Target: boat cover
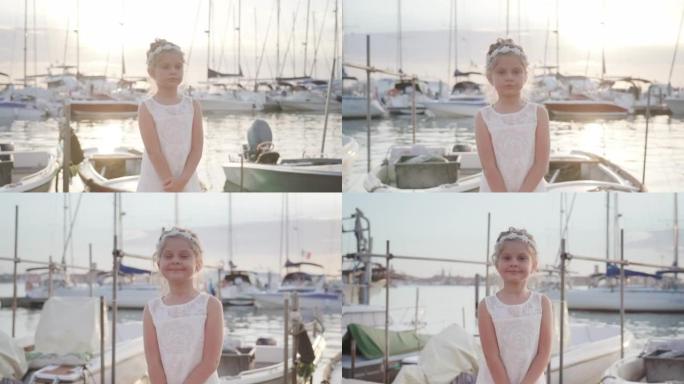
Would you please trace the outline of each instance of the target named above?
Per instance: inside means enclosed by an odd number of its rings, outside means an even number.
[[[52,297],[46,301],[43,307],[35,336],[35,351],[41,353],[62,355],[73,354],[98,354],[100,346],[99,336],[100,332],[99,321],[99,299],[88,297]]]
[[[376,359],[384,356],[385,336],[384,329],[368,327],[363,325],[351,323],[347,327],[347,331],[343,338],[343,353],[347,354],[351,354],[351,341],[354,340],[356,344],[357,353],[368,359]],[[420,350],[426,344],[428,337],[409,330],[410,331],[389,331],[389,351],[390,355],[404,354]]]
[[[12,338],[4,332],[0,331],[0,377],[7,378],[14,378],[18,379],[22,378],[27,371],[28,367],[23,348]]]
[[[420,353],[417,365],[407,365],[402,367],[393,384],[448,384],[458,377],[461,382],[473,382],[478,370],[478,363],[481,353],[481,349],[477,344],[474,337],[457,324],[452,324],[430,339]],[[465,377],[469,375],[471,381],[465,381]]]

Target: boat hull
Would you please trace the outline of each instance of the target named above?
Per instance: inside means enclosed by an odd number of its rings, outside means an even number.
[[[341,164],[325,165],[291,165],[278,164],[274,165],[247,163],[243,164],[237,163],[230,163],[223,166],[226,182],[224,188],[225,192],[236,191],[269,192],[341,192],[342,185]]]
[[[619,118],[627,116],[630,112],[628,109],[611,102],[607,102],[579,100],[569,100],[565,101],[548,101],[543,104],[553,117],[567,119],[576,118],[580,119],[585,118]]]
[[[624,295],[624,307],[626,312],[671,313],[684,313],[684,295],[681,291],[669,290],[661,290],[653,288],[635,289],[626,288]],[[620,290],[617,286],[611,289],[609,288],[598,288],[582,290],[578,289],[574,289],[568,290],[565,294],[569,309],[598,312],[620,312]],[[558,291],[549,292],[549,297],[554,298],[560,297]]]

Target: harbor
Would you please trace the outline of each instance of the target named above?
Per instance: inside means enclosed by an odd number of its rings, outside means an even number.
[[[553,350],[546,377],[551,383],[639,382],[646,374],[641,360],[635,358],[643,351],[650,353],[658,346],[675,349],[682,328],[681,315],[684,306],[678,262],[679,238],[677,215],[671,216],[670,259],[644,256],[645,250],[665,249],[665,236],[655,235],[663,228],[651,232],[635,222],[626,211],[636,214],[634,203],[654,207],[655,200],[612,194],[604,220],[596,220],[596,207],[606,203],[606,196],[581,195],[557,195],[547,198],[526,199],[522,195],[488,201],[482,197],[466,202],[411,197],[410,209],[397,210],[405,197],[399,196],[386,202],[373,197],[345,196],[345,230],[343,268],[345,300],[342,322],[348,326],[343,345],[343,377],[351,382],[362,381],[395,383],[422,382],[425,375],[447,381],[474,379],[482,354],[478,341],[477,302],[499,290],[501,282],[488,256],[493,249],[490,238],[496,234],[498,225],[522,225],[537,236],[540,255],[538,272],[530,280],[530,289],[544,293],[554,301],[554,333]],[[585,277],[592,261],[595,267],[592,276],[603,276],[610,287],[612,307],[599,304],[595,310],[580,307],[572,295],[586,291],[592,301],[600,301],[606,289],[593,285],[571,285],[591,281]],[[399,229],[392,222],[401,222],[408,213],[418,228],[431,228],[415,233],[409,240],[391,235]],[[456,219],[435,219],[434,209],[446,209],[471,217],[468,230]],[[650,359],[649,377],[678,377],[675,370],[670,370]],[[649,301],[661,303],[659,309],[637,308],[639,291],[649,289]],[[528,210],[532,217],[516,219],[507,205]],[[604,238],[587,235],[599,225],[607,225]],[[594,225],[586,223],[588,210],[594,211]],[[603,243],[603,250],[597,253],[597,243]],[[596,262],[607,266],[604,273]],[[430,226],[421,225],[425,220],[431,220]],[[549,246],[557,252],[543,252]],[[670,194],[668,207],[672,209],[672,198]],[[666,206],[661,197],[658,206]],[[637,256],[633,247],[641,248]],[[667,214],[661,210],[655,216]],[[618,269],[617,277],[612,266]]]
[[[11,257],[2,256],[4,271],[14,265],[14,273],[3,273],[0,294],[11,303],[0,310],[4,331],[17,348],[34,348],[16,367],[13,378],[27,380],[55,374],[49,364],[64,364],[73,367],[61,373],[61,380],[87,379],[96,382],[130,383],[147,380],[142,335],[143,305],[164,294],[159,272],[155,271],[152,257],[139,249],[153,249],[156,229],[145,235],[150,222],[166,222],[173,225],[191,224],[195,215],[203,215],[202,224],[193,225],[200,235],[204,246],[204,269],[198,279],[200,289],[216,297],[224,306],[224,340],[218,372],[222,382],[300,382],[314,378],[320,382],[331,382],[331,375],[338,369],[341,340],[340,321],[339,265],[329,264],[336,250],[312,238],[316,232],[340,221],[325,211],[334,210],[337,197],[324,194],[306,197],[317,208],[319,217],[314,226],[300,215],[308,215],[296,194],[255,197],[214,194],[207,202],[187,196],[132,195],[124,197],[118,194],[96,195],[45,195],[37,200],[22,194],[11,194],[3,201],[2,210],[15,220],[1,224],[15,229]],[[60,218],[66,222],[62,241],[51,237],[38,248],[62,251],[62,260],[23,256],[34,245],[28,240],[36,235],[19,233],[26,224],[39,234]],[[263,305],[259,295],[280,296],[279,306]],[[31,210],[46,211],[43,223],[30,224]],[[108,235],[91,220],[106,212]],[[59,357],[60,351],[91,357],[77,362]],[[149,204],[150,198],[166,206],[154,211],[141,212],[141,207]],[[18,307],[20,297],[25,301],[42,304],[42,309]],[[250,237],[261,239],[272,237],[272,242],[251,245]],[[62,202],[58,210],[45,210],[45,206],[54,206],[57,197]],[[79,352],[72,350],[75,345],[90,346]],[[214,209],[220,204],[226,207],[219,212]],[[272,215],[276,206],[281,214]],[[102,340],[118,340],[114,344]],[[252,212],[245,217],[240,212]]]

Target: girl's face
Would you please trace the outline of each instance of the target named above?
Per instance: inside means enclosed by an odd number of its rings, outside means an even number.
[[[487,77],[489,81],[495,88],[499,96],[519,96],[521,90],[527,80],[527,72],[521,60],[517,55],[505,54],[497,56],[494,60],[494,65]]]
[[[529,246],[525,243],[521,241],[505,241],[496,263],[496,267],[504,282],[523,282],[527,280],[532,273],[536,271],[537,265],[536,259],[533,255]]]
[[[182,56],[180,53],[172,51],[161,52],[157,57],[155,65],[149,70],[149,74],[155,81],[158,87],[178,87],[181,83],[183,79],[183,69],[184,65]]]
[[[188,280],[192,279],[194,275],[199,269],[199,265],[198,258],[192,249],[188,240],[177,237],[171,237],[166,239],[160,255],[158,264],[162,274],[170,283]]]

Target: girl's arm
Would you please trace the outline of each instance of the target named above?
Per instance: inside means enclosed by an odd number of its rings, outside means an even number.
[[[209,298],[204,333],[204,342],[202,358],[199,364],[197,364],[186,378],[183,384],[202,384],[218,369],[223,345],[223,310],[221,302],[213,296]]]
[[[155,327],[147,305],[144,307],[143,322],[143,329],[144,347],[145,355],[149,377],[151,384],[166,384],[167,380],[163,369]]]
[[[537,107],[537,126],[535,136],[535,153],[534,162],[527,174],[521,186],[520,192],[533,192],[548,170],[550,151],[549,117],[546,109],[542,107]]]
[[[550,359],[552,340],[553,315],[551,302],[546,296],[542,296],[542,316],[540,328],[540,333],[537,353],[530,366],[521,384],[533,384],[539,379],[546,369]]]
[[[167,188],[174,179],[167,161],[161,149],[161,145],[157,133],[154,121],[144,102],[139,107],[138,120],[140,133],[148,156],[154,168],[161,180],[164,188]]]
[[[194,113],[192,125],[192,139],[190,152],[186,160],[183,171],[178,179],[178,186],[180,190],[176,191],[178,192],[182,191],[187,183],[195,172],[201,158],[203,150],[203,127],[201,107],[197,101],[193,101],[193,105]]]
[[[480,112],[478,112],[475,117],[475,135],[478,153],[483,172],[487,182],[492,192],[507,192],[506,187],[501,174],[498,168],[490,134]]]
[[[484,298],[478,306],[478,325],[480,338],[484,355],[488,369],[495,384],[510,384],[505,367],[501,359],[496,337],[496,332],[492,321],[485,304]]]

